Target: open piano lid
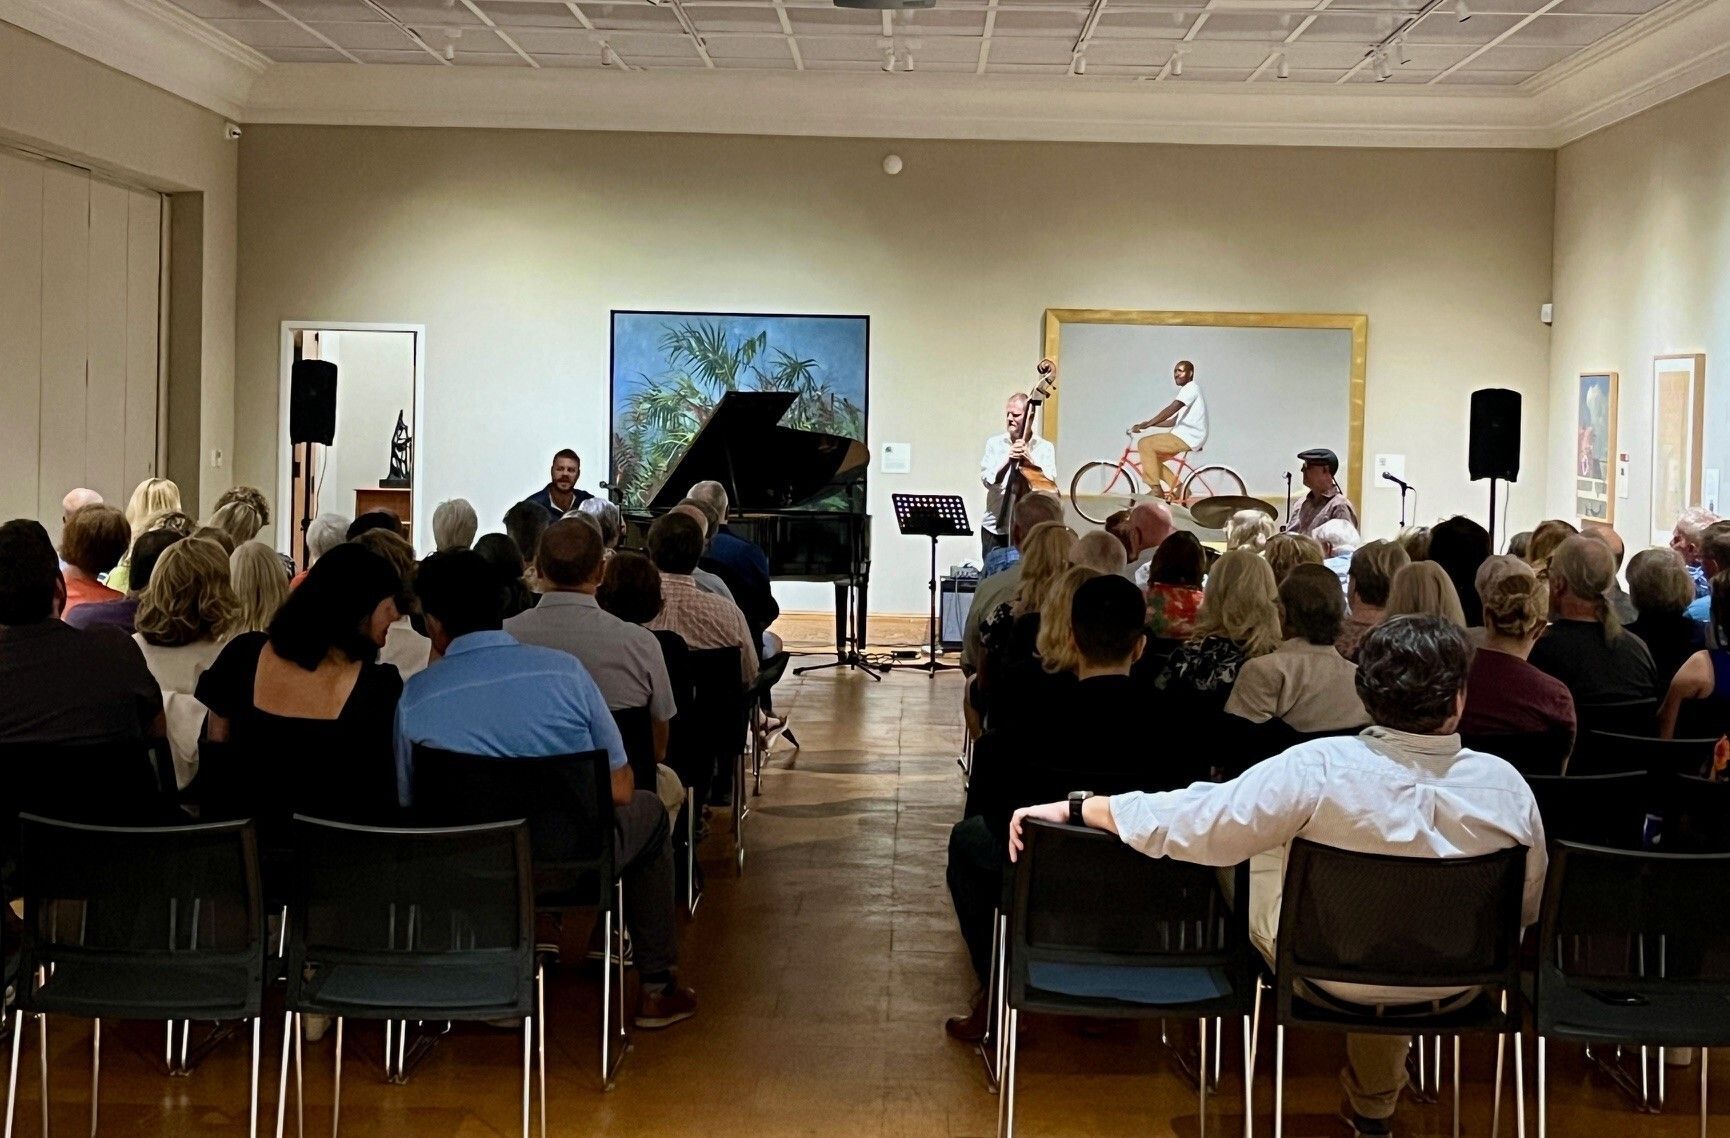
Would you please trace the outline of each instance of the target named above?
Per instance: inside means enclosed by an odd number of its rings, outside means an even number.
[[[727,489],[731,511],[740,512],[792,509],[864,477],[870,454],[862,443],[842,436],[778,426],[779,421],[799,396],[793,392],[737,392],[727,392],[711,412],[687,448],[650,493],[649,510],[662,510],[676,505],[695,482],[717,480]]]

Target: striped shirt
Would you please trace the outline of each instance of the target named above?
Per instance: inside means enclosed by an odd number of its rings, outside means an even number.
[[[652,631],[671,631],[681,636],[692,650],[736,647],[740,648],[742,679],[747,686],[754,680],[758,669],[758,651],[743,613],[736,604],[701,590],[690,575],[663,572],[661,576],[663,607],[660,613],[645,626]]]

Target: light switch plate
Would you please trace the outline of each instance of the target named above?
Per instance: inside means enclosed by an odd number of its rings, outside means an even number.
[[[911,469],[911,445],[906,443],[886,443],[882,445],[880,469],[883,473],[895,473],[902,474],[909,473]]]
[[[1404,480],[1406,458],[1405,454],[1389,454],[1379,453],[1374,455],[1372,471],[1373,487],[1397,491],[1399,487],[1393,483],[1387,481],[1381,476],[1385,473],[1391,473],[1394,477]]]

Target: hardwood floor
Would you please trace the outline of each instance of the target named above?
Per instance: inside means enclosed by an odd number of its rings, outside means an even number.
[[[905,673],[875,683],[859,673],[827,672],[788,681],[776,694],[804,748],[776,750],[746,828],[748,855],[744,877],[734,877],[724,811],[704,851],[709,892],[683,936],[683,974],[700,996],[697,1018],[662,1032],[637,1032],[613,1092],[598,1089],[596,1039],[597,965],[567,962],[549,975],[548,1129],[555,1135],[866,1136],[981,1136],[995,1134],[997,1107],[974,1051],[945,1038],[942,1019],[966,1008],[973,986],[943,881],[947,835],[960,810],[958,678]],[[1029,1135],[1199,1135],[1196,1095],[1159,1046],[1158,1026],[1029,1019],[1021,1046],[1018,1132]],[[402,1087],[382,1081],[380,1027],[350,1023],[343,1086],[343,1133],[461,1138],[519,1133],[521,1033],[483,1027],[457,1028]],[[106,1022],[103,1034],[101,1133],[120,1136],[245,1134],[248,1070],[245,1036],[221,1045],[190,1078],[163,1077],[161,1026]],[[1670,1106],[1662,1116],[1639,1116],[1606,1083],[1588,1076],[1576,1048],[1551,1048],[1551,1132],[1560,1136],[1697,1134],[1697,1068],[1670,1072]],[[1287,1134],[1297,1138],[1345,1133],[1333,1115],[1342,1047],[1337,1038],[1295,1034],[1288,1041]],[[88,1132],[90,1031],[86,1023],[55,1019],[50,1028],[53,1124],[60,1133]],[[1228,1024],[1225,1082],[1209,1103],[1208,1133],[1242,1134],[1239,1033]],[[306,1048],[307,1128],[318,1135],[330,1127],[332,1036]],[[1465,1134],[1488,1134],[1492,1059],[1488,1047],[1466,1048]],[[262,1133],[274,1125],[280,1001],[272,1002],[264,1025]],[[27,1026],[17,1106],[19,1134],[37,1133],[36,1031]],[[1449,1133],[1448,1107],[1402,1103],[1395,1124],[1401,1135]],[[1268,1026],[1257,1071],[1257,1130],[1272,1133],[1272,1026]],[[1720,1101],[1730,1089],[1714,1063],[1712,1086]],[[1511,1090],[1505,1099],[1503,1133],[1513,1135]]]

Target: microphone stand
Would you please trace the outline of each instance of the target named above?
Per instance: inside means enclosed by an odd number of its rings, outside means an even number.
[[[1289,470],[1284,474],[1285,484],[1285,513],[1286,521],[1282,528],[1289,527],[1292,514],[1292,475]]]
[[[1400,500],[1401,506],[1400,527],[1402,531],[1407,527],[1407,513],[1406,496],[1411,489],[1409,485],[1402,483],[1400,486]]]

